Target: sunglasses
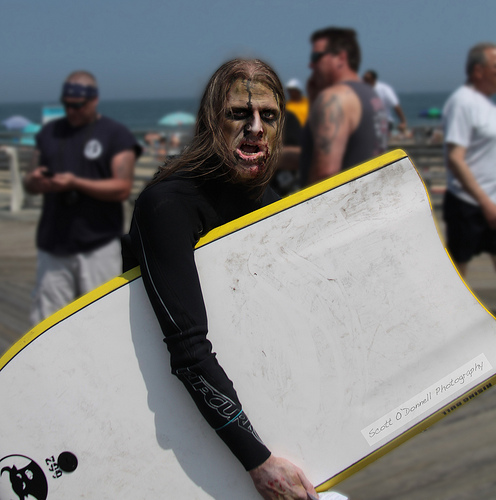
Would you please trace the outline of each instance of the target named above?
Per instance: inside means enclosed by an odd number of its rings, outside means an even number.
[[[328,54],[332,52],[330,51],[322,51],[320,52],[312,52],[310,55],[310,59],[311,63],[315,64],[316,63],[326,54]]]
[[[64,107],[65,108],[69,108],[71,109],[78,110],[84,107],[91,99],[87,99],[83,101],[77,102],[69,102],[62,99],[61,103]]]

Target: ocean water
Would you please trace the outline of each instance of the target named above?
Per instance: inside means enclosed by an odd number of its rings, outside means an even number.
[[[177,111],[184,111],[196,115],[200,101],[196,99],[129,99],[127,100],[101,100],[99,104],[99,109],[101,113],[122,123],[132,130],[143,131],[156,129],[158,121],[166,114]],[[0,103],[0,123],[7,118],[14,115],[20,115],[25,117],[35,123],[41,123],[42,109],[44,105],[57,105],[56,101],[50,102],[10,103]]]
[[[132,130],[141,132],[159,128],[157,123],[167,113],[178,111],[184,111],[196,115],[200,99],[192,98],[190,99],[151,99],[101,100],[99,107],[101,113],[123,123]],[[441,108],[448,97],[450,92],[418,92],[416,93],[398,93],[400,103],[410,126],[439,125],[439,120],[423,118],[419,116],[422,111],[434,107]],[[5,119],[14,115],[21,115],[36,123],[41,123],[41,113],[43,105],[56,104],[56,100],[52,102],[5,103],[0,103],[0,123]]]

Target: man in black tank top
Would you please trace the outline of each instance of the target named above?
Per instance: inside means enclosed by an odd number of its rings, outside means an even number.
[[[362,81],[358,74],[360,59],[360,49],[354,30],[341,28],[327,28],[316,32],[311,36],[312,48],[310,67],[313,71],[310,79],[316,95],[310,111],[309,121],[303,136],[303,148],[300,166],[300,179],[303,186],[322,180],[384,152],[387,144],[387,116],[382,102],[373,89]]]

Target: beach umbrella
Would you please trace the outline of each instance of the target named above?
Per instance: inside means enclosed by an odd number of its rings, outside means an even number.
[[[42,108],[42,124],[45,124],[55,119],[61,118],[65,116],[65,110],[63,106],[59,104],[55,104],[53,105],[44,105]]]
[[[27,125],[32,124],[30,120],[22,116],[18,115],[14,115],[2,121],[2,123],[7,129],[12,130],[18,129],[20,130],[27,126]]]
[[[29,123],[29,124],[22,128],[22,132],[26,134],[35,134],[39,132],[41,128],[41,125],[36,123]]]
[[[22,135],[20,138],[20,144],[27,145],[35,145],[35,135],[41,130],[41,125],[35,123],[31,123],[22,128]]]
[[[161,118],[158,123],[159,125],[168,126],[174,126],[193,125],[196,120],[195,116],[189,113],[180,111],[178,112],[170,113]]]
[[[439,108],[435,107],[431,107],[420,112],[419,116],[425,118],[431,118],[436,119],[441,118],[442,114],[442,110]]]

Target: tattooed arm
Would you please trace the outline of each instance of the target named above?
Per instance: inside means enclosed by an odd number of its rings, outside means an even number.
[[[319,94],[312,107],[310,118],[310,125],[313,137],[313,148],[312,163],[310,169],[310,182],[317,182],[338,173],[341,169],[348,139],[358,124],[361,114],[360,104],[355,94],[344,84],[326,89]]]
[[[129,196],[132,188],[133,182],[134,167],[136,158],[134,151],[130,150],[126,150],[117,154],[112,158],[111,165],[112,177],[107,179],[94,179],[79,177],[70,172],[58,173],[46,181],[51,185],[45,192],[58,192],[76,190],[96,199],[113,202],[126,200]]]

